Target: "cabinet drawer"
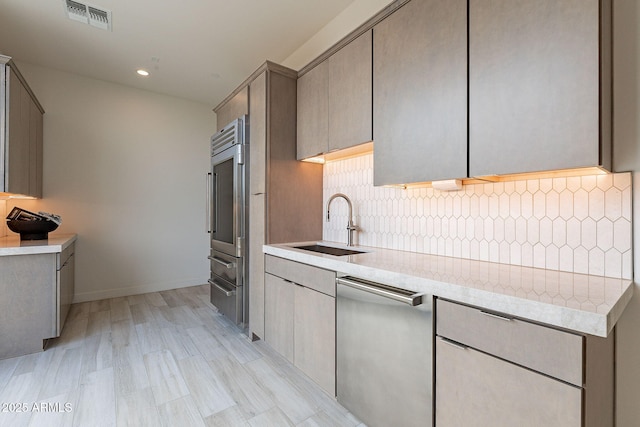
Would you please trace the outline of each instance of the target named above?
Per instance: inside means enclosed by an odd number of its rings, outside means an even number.
[[[583,386],[583,337],[578,335],[508,317],[496,317],[493,313],[439,299],[437,303],[437,317],[436,330],[438,335],[477,349],[501,358],[579,386]]]
[[[524,427],[552,426],[563,427],[582,427],[582,389],[540,374],[470,348],[456,348],[438,338],[436,342],[435,420],[438,427],[476,426],[507,427],[515,426]]]
[[[72,243],[60,253],[57,254],[57,270],[60,270],[65,263],[69,260],[70,256],[74,254],[75,250],[75,243]]]
[[[329,295],[335,298],[335,272],[300,263],[269,255],[265,255],[265,271],[282,278]]]

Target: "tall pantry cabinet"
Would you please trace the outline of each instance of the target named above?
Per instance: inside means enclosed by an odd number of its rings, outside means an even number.
[[[268,244],[321,239],[322,233],[322,165],[296,161],[296,72],[268,61],[257,72],[249,84],[250,156],[250,168],[249,271],[250,290],[249,303],[249,332],[255,337],[264,338],[264,256],[261,246]]]

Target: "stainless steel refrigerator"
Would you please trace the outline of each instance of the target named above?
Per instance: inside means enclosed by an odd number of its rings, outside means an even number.
[[[211,301],[219,311],[240,327],[248,326],[248,263],[247,258],[248,250],[248,153],[248,117],[243,116],[230,123],[211,137],[211,171],[208,177],[208,231],[210,235],[210,277]]]

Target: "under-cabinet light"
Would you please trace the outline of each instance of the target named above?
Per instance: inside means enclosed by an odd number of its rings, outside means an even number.
[[[351,147],[337,150],[303,159],[302,161],[317,163],[323,164],[330,161],[341,160],[373,153],[373,140],[368,142]]]
[[[451,180],[446,180],[432,181],[432,188],[441,191],[460,191],[463,187],[462,181],[459,179],[449,179]]]
[[[0,192],[0,200],[21,199],[31,200],[35,200],[38,199],[37,197],[26,195],[21,194],[4,192]]]
[[[313,156],[315,157],[311,157],[303,159],[302,160],[302,161],[312,163],[324,164],[325,162],[325,161],[324,157],[320,156]]]

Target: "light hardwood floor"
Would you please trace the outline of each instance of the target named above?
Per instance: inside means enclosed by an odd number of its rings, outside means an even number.
[[[0,426],[137,426],[278,426],[363,426],[357,419],[298,370],[260,341],[253,343],[210,305],[208,286],[199,286],[73,305],[61,337],[50,341],[44,352],[0,361]]]

